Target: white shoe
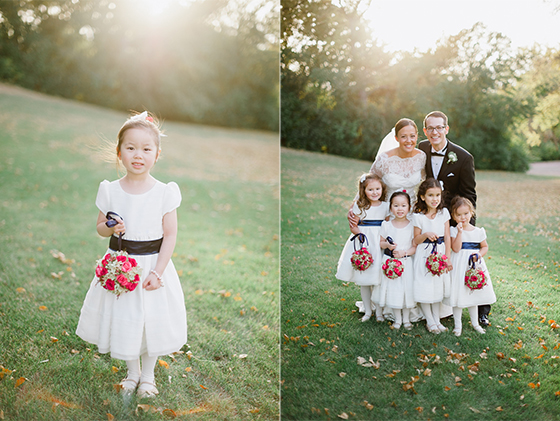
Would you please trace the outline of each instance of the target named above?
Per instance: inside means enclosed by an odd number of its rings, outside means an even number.
[[[458,337],[461,336],[462,330],[461,328],[454,328],[453,330],[453,334]]]
[[[484,329],[479,325],[473,327],[475,331],[477,331],[479,333],[484,334],[486,333]]]
[[[137,395],[140,398],[146,398],[155,397],[155,396],[160,393],[156,387],[155,383],[147,382],[141,382],[138,388]]]
[[[370,315],[366,314],[361,318],[362,323],[363,322],[364,322],[368,321],[371,317],[371,313]]]

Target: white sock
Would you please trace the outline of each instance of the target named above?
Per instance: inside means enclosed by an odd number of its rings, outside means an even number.
[[[420,303],[420,305],[427,323],[428,327],[433,325],[436,324],[433,317],[432,312],[432,308],[431,304],[427,303]]]
[[[140,365],[140,361],[141,360],[138,359],[134,360],[129,360],[125,361],[127,365],[128,372],[126,378],[131,379],[136,381],[140,381],[139,380],[141,376]]]
[[[453,314],[455,329],[460,330],[462,330],[462,310],[464,309],[457,307],[453,307]]]
[[[365,311],[365,315],[367,315],[371,316],[372,312],[371,299],[372,291],[371,286],[361,286],[360,288],[362,300],[364,307]]]
[[[400,325],[402,325],[402,314],[401,309],[393,309],[393,311],[395,318],[395,324]]]
[[[470,315],[471,323],[473,327],[479,326],[478,313],[478,306],[470,306],[472,307],[468,307],[469,315]]]
[[[434,318],[434,322],[439,325],[440,323],[441,325],[440,316],[440,307],[441,303],[435,303],[431,305],[432,309],[432,313]]]
[[[152,357],[148,356],[148,352],[142,355],[142,372],[140,380],[141,384],[143,382],[155,383],[155,376],[154,371],[155,367],[158,357]]]
[[[410,323],[410,309],[408,308],[403,308],[402,310],[403,318],[403,322],[406,323]]]

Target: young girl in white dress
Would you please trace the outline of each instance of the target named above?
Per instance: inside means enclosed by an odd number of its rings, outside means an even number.
[[[418,199],[414,207],[413,219],[414,229],[414,243],[418,246],[414,260],[414,299],[419,304],[426,319],[428,332],[437,334],[448,330],[440,321],[440,306],[444,297],[449,295],[450,271],[452,266],[450,261],[447,272],[438,276],[433,275],[426,267],[426,260],[431,253],[435,251],[449,257],[451,252],[449,212],[442,204],[442,189],[440,183],[432,178],[428,178],[419,186]]]
[[[352,281],[359,285],[365,313],[361,320],[364,322],[370,319],[372,314],[372,299],[376,309],[376,316],[379,321],[384,320],[381,308],[372,297],[372,289],[380,285],[381,264],[382,256],[379,244],[379,232],[382,221],[388,216],[388,203],[384,201],[385,195],[385,187],[380,178],[372,174],[363,174],[359,180],[359,186],[358,197],[353,206],[353,211],[360,219],[357,227],[351,228],[352,234],[345,245],[338,262],[336,278],[346,282]],[[356,237],[360,233],[365,234],[367,240],[364,245],[373,257],[373,263],[367,270],[361,271],[352,268],[351,257],[354,250],[360,248],[360,243]],[[377,296],[374,291],[373,297]]]
[[[462,331],[462,312],[464,308],[468,309],[473,329],[484,335],[485,331],[479,324],[478,315],[478,305],[493,304],[496,300],[490,276],[483,257],[488,251],[488,245],[484,228],[476,227],[469,222],[476,213],[473,205],[468,199],[458,196],[451,201],[451,214],[458,226],[450,228],[451,243],[453,252],[452,256],[453,270],[451,274],[451,291],[448,304],[453,307],[453,314],[455,326],[453,332],[456,336],[460,336]],[[465,285],[465,273],[469,267],[469,259],[471,255],[473,260],[479,264],[485,275],[487,284],[482,289],[472,290]]]
[[[410,321],[410,310],[415,307],[414,294],[414,269],[411,257],[416,252],[416,247],[413,243],[414,227],[407,217],[410,210],[410,196],[404,191],[393,193],[389,201],[390,210],[394,217],[391,221],[383,221],[380,232],[380,247],[385,250],[383,262],[393,257],[399,259],[403,264],[403,274],[395,279],[388,279],[382,271],[381,280],[379,306],[391,308],[395,318],[392,329],[398,329],[403,325],[405,329],[412,330],[412,325]]]
[[[165,184],[155,179],[150,173],[159,156],[161,132],[153,118],[144,112],[128,119],[120,129],[116,146],[117,158],[126,170],[126,175],[118,180],[101,182],[95,203],[100,210],[97,220],[97,232],[104,237],[111,237],[108,252],[118,250],[118,236],[123,233],[122,246],[136,261],[142,269],[140,281],[135,289],[118,297],[102,287],[97,278],[93,279],[83,305],[76,333],[84,340],[97,345],[100,353],[111,353],[111,357],[127,361],[128,374],[121,384],[123,393],[133,393],[138,386],[138,397],[149,397],[158,394],[154,377],[154,369],[158,356],[177,351],[186,343],[187,335],[186,313],[182,288],[171,258],[175,246],[177,231],[177,208],[181,201],[181,194],[176,182]],[[112,215],[118,223],[112,227],[108,223],[107,212],[115,212],[118,216]]]

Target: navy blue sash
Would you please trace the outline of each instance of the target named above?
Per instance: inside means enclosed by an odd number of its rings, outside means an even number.
[[[461,248],[464,249],[472,250],[476,250],[481,248],[481,244],[480,243],[472,242],[463,242]]]
[[[383,221],[384,220],[360,220],[358,224],[358,226],[381,226]]]

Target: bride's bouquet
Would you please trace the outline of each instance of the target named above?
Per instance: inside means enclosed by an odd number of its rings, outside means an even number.
[[[98,281],[104,289],[118,296],[125,293],[132,291],[136,288],[140,280],[142,269],[137,263],[135,259],[130,257],[126,251],[114,251],[106,254],[103,258],[98,260],[95,272]]]
[[[439,276],[445,272],[448,268],[448,257],[441,253],[437,252],[435,253],[431,253],[426,260],[426,266],[429,271],[435,276]]]

